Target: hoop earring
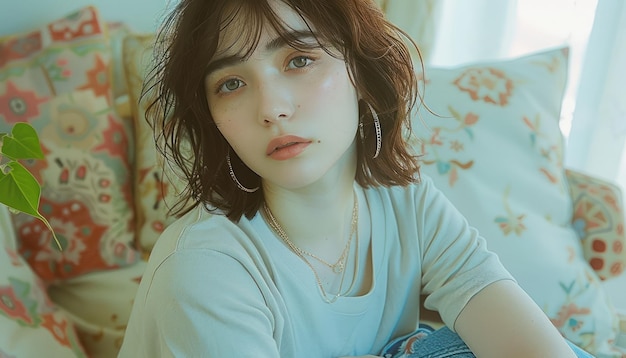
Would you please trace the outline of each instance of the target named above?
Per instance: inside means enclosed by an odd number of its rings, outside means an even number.
[[[377,158],[380,152],[382,144],[382,136],[380,123],[378,115],[371,105],[367,102],[366,103],[372,115],[375,128],[376,138],[376,148],[375,153],[373,157],[374,159]],[[360,129],[362,138],[363,138],[363,133],[362,122],[360,125]]]
[[[243,186],[237,178],[234,172],[231,161],[230,156],[230,150],[228,150],[226,158],[230,176],[231,178],[239,189],[243,191],[249,193],[253,193],[255,192],[260,188],[258,187],[251,189],[244,186]]]

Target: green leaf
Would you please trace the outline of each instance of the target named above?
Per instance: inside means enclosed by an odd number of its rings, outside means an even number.
[[[0,173],[0,191],[3,195],[0,198],[0,202],[14,209],[28,214],[34,216],[39,215],[37,210],[40,196],[40,188],[39,184],[32,174],[27,170],[18,162],[10,162],[6,165],[10,170],[6,173]]]
[[[2,137],[2,141],[1,152],[8,157],[15,160],[22,159],[43,159],[44,157],[39,141],[38,136],[34,128],[30,124],[22,122],[18,122],[13,127],[11,135],[6,135]]]
[[[0,192],[3,196],[0,196],[0,202],[11,209],[28,214],[42,221],[52,233],[53,237],[59,248],[62,248],[49,222],[38,211],[41,190],[39,184],[33,175],[18,162],[13,161],[6,164],[9,169],[6,173],[0,169]]]

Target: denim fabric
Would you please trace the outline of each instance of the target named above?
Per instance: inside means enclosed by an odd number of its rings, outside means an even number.
[[[415,332],[395,340],[389,344],[384,348],[382,356],[386,358],[442,358],[446,357],[465,358],[471,358],[475,356],[459,336],[447,328],[443,328],[438,330],[434,330],[430,327],[426,325],[420,325],[420,328]]]
[[[421,325],[418,330],[406,336],[396,339],[388,344],[383,350],[382,357],[387,358],[471,358],[475,356],[458,335],[446,327],[436,330],[426,325]],[[579,358],[593,358],[593,356],[568,341],[568,343]]]

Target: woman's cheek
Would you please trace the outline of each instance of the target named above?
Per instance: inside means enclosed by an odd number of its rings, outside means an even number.
[[[311,81],[307,87],[303,89],[307,95],[307,97],[316,99],[320,102],[326,102],[328,96],[333,97],[339,87],[338,83],[340,78],[339,74],[335,73],[329,73],[322,76],[318,76],[314,77],[312,83]],[[311,86],[310,84],[314,84]]]

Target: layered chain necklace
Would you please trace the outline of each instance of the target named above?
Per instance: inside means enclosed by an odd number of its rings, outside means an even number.
[[[297,246],[290,240],[282,227],[278,222],[265,202],[263,207],[265,215],[268,219],[268,223],[272,229],[283,241],[311,270],[315,277],[323,298],[326,303],[333,303],[340,297],[350,292],[355,284],[359,264],[358,255],[358,246],[359,242],[358,237],[358,201],[355,192],[354,197],[350,235],[340,256],[336,262],[332,264],[314,254],[304,250]],[[311,263],[306,257],[310,257],[318,261],[331,269],[334,274],[341,274],[341,277],[337,293],[329,297],[320,278],[320,276]],[[346,291],[342,292],[345,275],[345,268],[353,237],[355,237],[356,247],[355,270],[350,287]]]

